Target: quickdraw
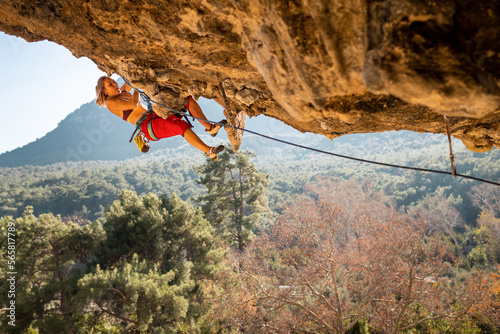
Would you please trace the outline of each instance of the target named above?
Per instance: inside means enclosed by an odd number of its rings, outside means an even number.
[[[456,168],[455,158],[452,151],[452,145],[449,127],[449,122],[447,117],[445,116],[444,116],[446,127],[447,135],[449,143],[450,155],[451,168],[452,172],[452,177],[454,178],[456,177],[456,173],[457,167]]]

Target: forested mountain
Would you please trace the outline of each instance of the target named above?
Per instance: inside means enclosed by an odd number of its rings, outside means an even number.
[[[68,116],[58,124],[57,128],[47,134],[43,137],[18,149],[0,155],[0,166],[7,167],[13,167],[27,165],[47,165],[60,162],[104,160],[124,160],[141,154],[134,144],[128,142],[135,126],[120,120],[105,109],[98,106],[92,101],[83,105]],[[158,143],[161,148],[174,146],[181,140],[175,139]]]
[[[0,167],[0,215],[19,216],[27,205],[33,205],[36,214],[51,212],[56,214],[69,215],[76,211],[86,211],[89,219],[95,219],[102,214],[106,207],[116,200],[121,189],[133,190],[140,194],[151,192],[158,194],[175,193],[184,200],[199,194],[200,187],[195,181],[197,177],[192,166],[203,164],[204,156],[185,143],[180,143],[176,148],[158,149],[154,146],[156,152],[123,161],[107,161],[58,163],[46,166]],[[257,155],[252,160],[260,170],[270,175],[270,184],[268,192],[271,207],[276,210],[290,195],[302,193],[304,188],[315,179],[322,177],[341,179],[371,180],[374,186],[394,198],[398,206],[407,206],[416,203],[427,195],[441,191],[443,196],[456,198],[460,203],[457,207],[466,221],[474,222],[479,212],[471,203],[467,193],[472,187],[481,184],[475,181],[443,175],[410,171],[370,165],[313,152],[279,143],[251,135],[244,138],[242,150],[250,149]],[[351,156],[402,165],[449,171],[449,165],[447,141],[443,135],[422,135],[406,132],[349,136],[343,137],[331,141],[323,137],[309,134],[280,135],[279,138],[329,151]],[[500,152],[497,148],[487,153],[473,153],[467,150],[458,142],[454,142],[455,153],[458,165],[458,172],[492,180],[500,179]]]

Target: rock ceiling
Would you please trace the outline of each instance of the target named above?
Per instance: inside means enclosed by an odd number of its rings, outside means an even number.
[[[65,46],[77,57],[87,56],[108,74],[116,73],[128,79],[134,86],[144,89],[153,99],[168,105],[176,98],[191,95],[214,99],[224,106],[219,85],[219,76],[230,103],[230,119],[232,124],[244,126],[245,115],[256,116],[261,114],[278,119],[303,132],[317,133],[333,138],[346,134],[403,130],[436,133],[445,133],[444,116],[448,116],[453,136],[463,141],[470,150],[481,152],[500,146],[500,90],[498,84],[500,76],[500,4],[496,1],[443,0],[437,1],[393,0],[185,0],[158,1],[136,0],[2,0],[0,11],[0,30],[28,41],[49,40]],[[241,134],[232,132],[230,138],[237,146],[241,139]]]

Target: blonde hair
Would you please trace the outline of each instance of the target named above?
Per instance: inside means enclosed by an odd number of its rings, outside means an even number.
[[[104,80],[109,77],[107,76],[103,76],[99,78],[96,87],[96,104],[103,107],[106,106],[106,101],[108,97],[104,92]]]

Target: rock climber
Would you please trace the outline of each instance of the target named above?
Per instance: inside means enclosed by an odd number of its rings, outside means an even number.
[[[125,82],[120,88],[116,81],[106,76],[98,78],[96,89],[96,104],[105,107],[114,114],[126,121],[135,125],[143,119],[138,137],[134,140],[141,151],[145,153],[149,150],[149,146],[142,136],[144,136],[149,140],[153,141],[177,135],[182,135],[188,143],[205,153],[211,160],[215,161],[218,153],[224,150],[224,145],[214,147],[206,145],[192,130],[190,124],[183,120],[180,116],[173,114],[164,119],[153,112],[149,113],[145,119],[142,117],[149,111],[141,105],[139,98],[139,93],[135,89],[133,93],[130,92],[132,87]],[[192,116],[197,118],[211,136],[215,137],[220,129],[221,125],[208,123],[204,114],[197,102],[189,95],[186,105]],[[218,123],[225,124],[225,120]]]

